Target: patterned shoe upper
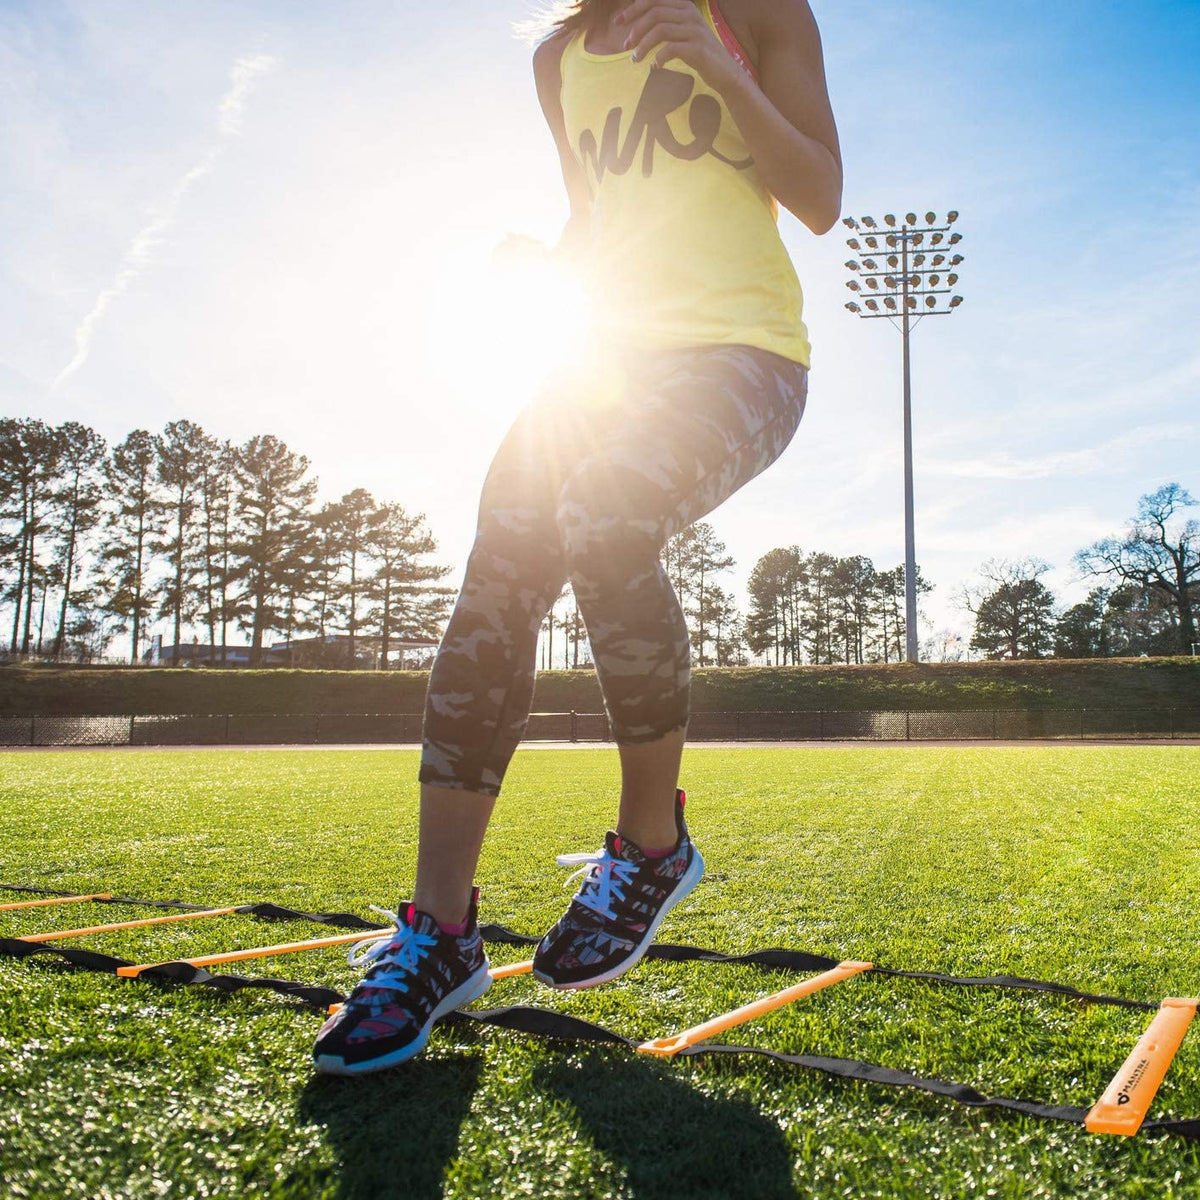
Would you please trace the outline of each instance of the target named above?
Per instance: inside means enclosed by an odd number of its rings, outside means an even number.
[[[638,845],[609,830],[603,848],[593,854],[559,855],[558,864],[581,867],[571,878],[584,877],[566,913],[541,941],[535,956],[535,972],[561,987],[609,974],[644,948],[648,930],[691,864],[695,853],[682,818],[682,799],[677,806],[678,843],[666,856],[648,859]]]
[[[355,943],[347,957],[352,966],[370,966],[340,1011],[324,1022],[313,1053],[339,1055],[348,1063],[369,1060],[394,1051],[415,1040],[426,1029],[441,1001],[487,963],[473,900],[464,936],[443,933],[434,918],[411,905],[401,906],[402,915],[371,906],[396,922],[396,933]]]

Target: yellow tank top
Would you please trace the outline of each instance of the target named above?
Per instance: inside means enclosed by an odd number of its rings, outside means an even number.
[[[634,64],[628,52],[602,55],[587,51],[582,32],[563,49],[561,98],[568,139],[586,175],[591,201],[587,270],[604,326],[620,341],[638,348],[665,349],[714,344],[746,344],[810,365],[810,344],[802,318],[803,292],[776,225],[775,205],[724,102],[692,69],[677,60],[660,69],[651,67],[652,58]],[[706,20],[716,30],[708,0],[697,0]]]

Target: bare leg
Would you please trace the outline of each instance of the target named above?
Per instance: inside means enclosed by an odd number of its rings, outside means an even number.
[[[495,797],[461,789],[426,784],[421,787],[418,861],[413,903],[417,909],[428,913],[441,924],[454,925],[466,920],[477,865],[483,841],[495,802]]]
[[[686,729],[681,728],[656,741],[618,745],[622,774],[622,784],[617,831],[642,848],[661,849],[675,846],[677,838],[674,804]]]

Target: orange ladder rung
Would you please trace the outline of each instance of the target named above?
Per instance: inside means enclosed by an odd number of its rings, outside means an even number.
[[[117,969],[117,975],[127,978],[137,977],[140,973],[153,967],[179,964],[200,967],[321,948],[365,940],[373,935],[361,931],[354,933],[297,942],[218,953],[197,957],[122,967]],[[385,937],[395,932],[394,926],[378,930],[378,936]]]
[[[30,942],[44,942],[81,936],[180,921],[191,920],[230,914],[237,911],[237,906],[218,909],[206,910],[108,924],[62,931],[51,931],[22,937],[16,940]]]
[[[0,904],[0,911],[6,911],[61,904],[75,903],[89,901],[111,899],[112,893],[100,893],[87,895],[75,895]]]
[[[780,1008],[796,1000],[873,968],[872,962],[844,961],[833,968],[766,997],[762,998],[675,1035],[654,1039],[636,1046],[638,1053],[660,1056],[672,1056],[687,1048],[738,1025]]]

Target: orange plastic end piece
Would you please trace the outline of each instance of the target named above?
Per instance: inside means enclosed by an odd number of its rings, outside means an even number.
[[[126,978],[136,978],[142,972],[156,966],[165,966],[178,964],[201,967],[322,948],[361,941],[373,936],[385,937],[396,932],[394,926],[371,933],[358,932],[318,939],[217,953],[198,957],[117,968],[117,975]]]
[[[675,1035],[651,1040],[637,1046],[637,1052],[651,1055],[670,1057],[721,1032],[775,1010],[803,997],[873,968],[871,962],[846,961],[819,975],[811,977],[783,990],[722,1015]]]
[[[1199,999],[1169,998],[1163,1000],[1151,1023],[1100,1099],[1086,1116],[1084,1124],[1090,1132],[1130,1136],[1138,1132],[1161,1083],[1200,1004]]]
[[[42,942],[146,926],[225,915],[236,912],[236,906],[218,909],[206,910],[121,922],[69,930],[55,931],[25,936],[16,940],[32,942]]]
[[[52,905],[111,899],[112,893],[98,893],[98,894],[58,897],[0,904],[0,911],[6,911]]]

